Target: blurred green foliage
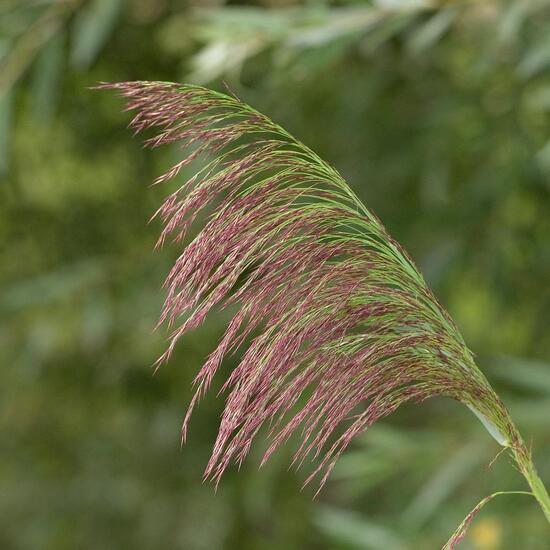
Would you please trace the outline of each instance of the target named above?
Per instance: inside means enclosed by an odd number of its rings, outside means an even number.
[[[152,332],[163,296],[159,283],[179,251],[151,252],[158,227],[145,224],[166,190],[146,186],[178,153],[178,149],[147,152],[123,129],[126,122],[116,98],[86,89],[101,80],[154,79],[197,82],[221,89],[223,79],[244,99],[273,117],[336,166],[420,264],[430,284],[460,325],[481,366],[505,400],[532,447],[543,479],[550,483],[550,4],[548,0],[426,2],[421,0],[261,0],[244,2],[216,0],[1,0],[0,7],[0,424],[2,431],[0,470],[0,548],[13,549],[173,548],[178,549],[437,549],[478,500],[493,490],[525,488],[520,476],[503,457],[487,468],[498,449],[473,416],[460,405],[443,399],[405,408],[361,437],[343,458],[318,500],[311,501],[313,489],[299,490],[305,474],[287,470],[292,444],[258,472],[258,448],[239,472],[230,471],[217,490],[200,482],[214,437],[222,398],[207,397],[192,423],[189,444],[179,451],[179,430],[195,372],[221,334],[225,320],[222,313],[181,342],[171,363],[153,376],[151,366],[166,342],[163,331]],[[511,495],[491,503],[474,524],[462,548],[474,550],[542,550],[550,547],[550,531],[534,500]]]

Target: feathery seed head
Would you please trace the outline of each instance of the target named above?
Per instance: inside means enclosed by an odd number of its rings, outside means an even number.
[[[156,214],[164,224],[157,246],[171,240],[179,244],[207,205],[217,205],[195,238],[185,246],[165,282],[167,294],[160,320],[171,328],[170,344],[158,363],[168,360],[180,336],[202,323],[213,307],[239,306],[225,333],[195,378],[195,392],[184,421],[181,438],[185,439],[192,410],[212,382],[224,357],[242,349],[242,358],[221,389],[228,393],[219,431],[205,475],[218,482],[230,462],[242,463],[262,425],[269,424],[270,445],[263,460],[301,427],[302,438],[293,460],[299,465],[307,456],[318,457],[318,466],[305,483],[320,473],[322,486],[340,454],[358,434],[408,401],[419,402],[436,395],[448,396],[468,405],[501,444],[512,446],[518,436],[503,405],[477,367],[454,323],[427,287],[416,266],[399,244],[391,238],[376,216],[366,209],[335,169],[267,117],[235,98],[197,86],[147,82],[125,82],[99,86],[117,90],[127,101],[127,109],[137,111],[129,126],[137,132],[156,128],[157,134],[145,142],[152,148],[177,142],[189,154],[154,182],[160,184],[176,177],[183,167],[200,158],[211,159],[196,170],[196,175],[168,196]]]

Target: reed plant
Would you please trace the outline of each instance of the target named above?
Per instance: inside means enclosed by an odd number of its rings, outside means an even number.
[[[183,334],[199,326],[210,312],[225,308],[234,313],[222,338],[195,378],[195,392],[182,425],[182,442],[186,439],[192,410],[211,385],[225,356],[238,352],[240,361],[221,386],[227,395],[217,438],[204,476],[217,484],[230,463],[242,464],[261,428],[267,424],[268,447],[263,462],[294,433],[301,434],[293,462],[298,465],[313,457],[316,465],[304,483],[316,480],[320,491],[336,462],[354,437],[407,402],[420,403],[436,395],[455,399],[469,408],[503,449],[507,451],[529,485],[529,491],[503,491],[487,496],[473,509],[443,548],[454,548],[462,539],[470,522],[484,504],[499,494],[522,493],[535,497],[550,524],[550,499],[533,463],[530,452],[506,408],[477,365],[455,323],[430,290],[416,265],[401,245],[392,238],[374,213],[367,209],[336,170],[279,125],[236,97],[197,86],[158,82],[125,82],[98,86],[118,91],[127,101],[126,109],[136,112],[129,126],[136,132],[155,130],[145,143],[152,148],[174,143],[187,153],[154,183],[159,185],[175,178],[188,165],[195,168],[194,175],[168,196],[155,214],[164,224],[157,245],[170,241],[183,249],[165,280],[167,295],[159,322],[170,327],[169,345],[156,365],[166,362]],[[190,227],[198,224],[201,229],[189,240]]]

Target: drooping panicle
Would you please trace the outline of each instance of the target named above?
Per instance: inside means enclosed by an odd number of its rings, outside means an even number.
[[[236,98],[196,86],[145,82],[127,82],[99,86],[118,90],[127,100],[127,109],[137,112],[129,125],[137,132],[154,129],[157,133],[145,142],[152,147],[177,143],[187,154],[155,182],[159,184],[177,177],[185,166],[197,166],[194,175],[167,198],[156,214],[164,223],[158,245],[171,239],[182,250],[165,282],[167,294],[160,319],[172,330],[168,349],[158,362],[167,361],[181,335],[202,323],[211,310],[236,304],[235,313],[219,343],[195,378],[195,391],[181,433],[185,439],[192,409],[209,387],[225,356],[240,350],[241,360],[222,386],[227,395],[216,444],[204,475],[217,481],[231,462],[241,463],[262,426],[268,424],[269,447],[263,460],[295,432],[302,435],[294,460],[300,464],[307,456],[317,457],[317,466],[307,481],[320,473],[322,486],[338,458],[355,436],[408,401],[418,402],[440,394],[468,404],[501,441],[514,443],[515,431],[502,404],[477,367],[454,323],[427,287],[419,271],[401,246],[391,238],[376,216],[363,205],[336,170],[274,122]],[[191,224],[202,224],[200,232],[185,245]]]

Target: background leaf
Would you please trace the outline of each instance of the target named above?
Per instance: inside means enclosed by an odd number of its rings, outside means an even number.
[[[122,8],[123,4],[123,0],[91,0],[87,6],[78,14],[74,22],[72,30],[73,44],[71,54],[71,62],[73,66],[81,70],[87,69],[94,62],[113,31]]]

